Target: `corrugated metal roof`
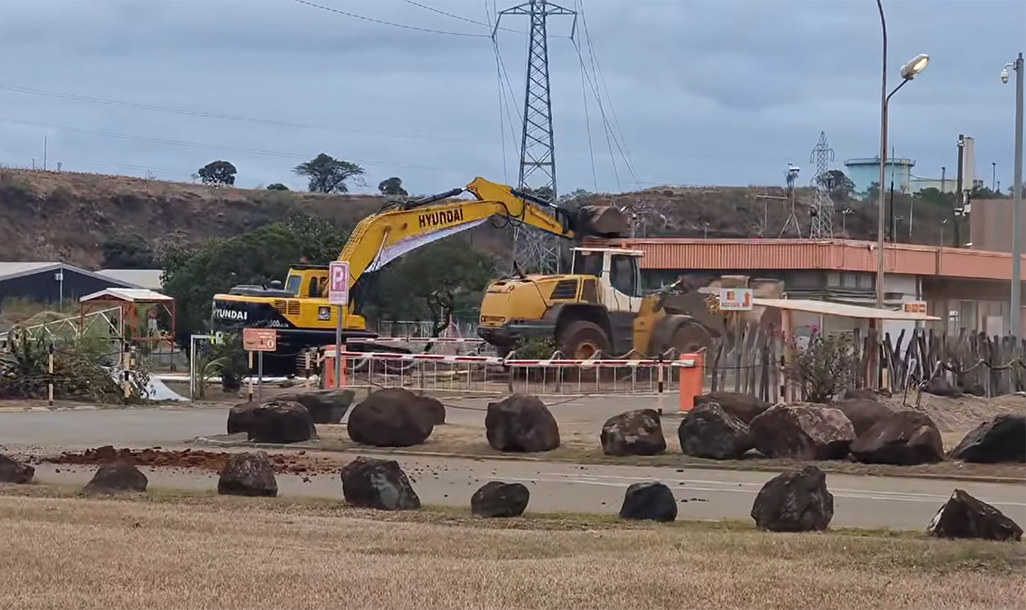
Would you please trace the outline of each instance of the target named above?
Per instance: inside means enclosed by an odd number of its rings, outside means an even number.
[[[163,269],[104,269],[96,273],[109,277],[118,281],[138,286],[142,288],[153,290],[161,290]]]
[[[95,292],[80,298],[80,302],[103,299],[114,299],[132,302],[154,302],[173,301],[173,298],[151,290],[141,289],[110,288],[102,291]]]
[[[58,262],[0,262],[0,278],[11,275],[40,270],[49,267],[56,267],[62,264]]]
[[[923,314],[909,313],[902,311],[885,310],[868,307],[813,300],[793,299],[770,299],[757,297],[753,299],[753,305],[819,314],[864,319],[919,321],[936,321],[942,318]]]
[[[828,269],[840,271],[875,272],[877,263],[876,242],[854,240],[768,239],[733,239],[649,238],[616,240],[620,247],[643,250],[645,254],[641,261],[642,269],[772,270]],[[885,244],[885,273],[972,279],[1011,280],[1011,256],[1007,253],[911,244]],[[1023,279],[1026,279],[1026,265],[1023,265]]]

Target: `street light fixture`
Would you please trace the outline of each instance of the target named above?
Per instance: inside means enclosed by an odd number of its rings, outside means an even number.
[[[895,89],[888,94],[887,87],[887,33],[886,22],[881,0],[876,0],[881,23],[883,44],[881,102],[881,118],[878,193],[877,271],[876,278],[876,308],[882,308],[884,304],[884,269],[885,259],[884,246],[885,224],[885,200],[884,193],[888,122],[888,104],[891,97],[907,83],[912,80],[926,68],[930,60],[929,54],[920,54],[904,64],[900,70],[902,81]]]
[[[999,76],[1006,85],[1010,77],[1008,69],[1012,67],[1016,75],[1016,103],[1014,157],[1013,208],[1012,269],[1010,311],[1010,330],[1012,337],[1018,341],[1022,339],[1021,274],[1022,240],[1023,236],[1022,183],[1023,153],[1023,95],[1023,66],[1024,62],[1023,54],[1019,53],[1018,58],[1013,62],[1006,64]]]

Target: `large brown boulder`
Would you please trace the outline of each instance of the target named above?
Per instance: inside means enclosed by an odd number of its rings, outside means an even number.
[[[0,454],[0,483],[26,484],[31,482],[34,477],[34,467],[21,462],[4,454]]]
[[[352,389],[328,389],[301,392],[279,396],[276,400],[296,402],[306,407],[312,419],[315,424],[339,424],[354,401],[355,393]]]
[[[839,409],[851,422],[855,431],[856,437],[860,437],[881,420],[886,419],[894,413],[892,409],[874,399],[854,398],[831,403],[829,406]]]
[[[487,440],[491,447],[499,451],[510,452],[541,452],[553,450],[560,446],[560,436],[557,422],[545,404],[538,397],[522,394],[515,394],[499,402],[488,404],[485,422]]]
[[[912,465],[938,462],[943,460],[944,453],[941,435],[934,421],[923,413],[910,410],[903,410],[895,413],[879,422],[855,440],[850,447],[851,454],[858,462],[903,465]]]
[[[482,517],[495,518],[517,517],[523,514],[529,502],[530,494],[528,488],[520,483],[507,483],[496,481],[492,481],[479,488],[473,495],[471,499],[471,508],[472,514]]]
[[[943,538],[973,538],[1000,541],[1020,541],[1024,530],[1017,524],[994,507],[974,497],[960,489],[956,489],[950,498],[941,508],[928,525],[927,534]]]
[[[230,408],[227,421],[227,434],[248,433],[253,428],[253,414],[260,404],[256,402],[248,402],[239,404]]]
[[[256,497],[260,496],[271,497],[276,497],[278,489],[273,466],[267,454],[262,451],[253,453],[239,453],[232,455],[220,472],[217,488],[218,494]]]
[[[783,473],[771,479],[762,487],[753,504],[751,516],[759,529],[780,532],[794,532],[821,531],[827,529],[832,519],[834,511],[833,497],[826,487],[826,475],[817,467],[808,465],[796,470]]]
[[[655,409],[641,409],[626,412],[609,418],[603,425],[600,436],[600,440],[605,454],[614,456],[641,455],[647,456],[659,454],[666,449],[666,443],[661,424],[660,414]]]
[[[848,454],[850,445],[856,438],[853,425],[839,409],[815,404],[797,403],[775,405],[752,420],[750,426],[756,449],[766,457],[802,460],[825,460],[842,459]]]
[[[949,458],[963,461],[981,463],[1026,462],[1026,416],[1017,414],[1004,414],[980,425],[968,433],[950,453]]]
[[[650,520],[660,522],[671,522],[675,520],[678,512],[676,501],[671,490],[665,484],[658,482],[643,482],[630,485],[626,491],[619,515],[620,519],[639,520]]]
[[[750,424],[753,419],[771,407],[771,404],[751,394],[723,391],[717,391],[695,397],[694,402],[696,407],[708,403],[718,403],[723,410],[737,418],[746,424]]]
[[[285,401],[272,401],[258,406],[252,410],[251,418],[247,432],[248,439],[254,442],[263,443],[285,444],[306,441],[317,437],[315,426],[308,410],[300,403]]]
[[[420,499],[413,489],[407,476],[395,460],[383,460],[358,457],[341,469],[342,490],[346,503],[352,506],[385,510],[406,510],[419,509],[421,505]]]
[[[347,431],[350,438],[357,443],[380,447],[407,447],[423,444],[433,431],[435,417],[429,409],[426,400],[407,390],[400,388],[389,388],[375,391],[362,402],[352,409],[347,422]]]
[[[678,436],[683,453],[691,456],[714,459],[738,459],[755,446],[747,424],[722,409],[718,403],[708,402],[695,408],[682,420],[678,430]]]
[[[147,490],[148,478],[134,465],[124,461],[119,461],[102,465],[83,489],[84,494],[113,494],[123,492],[143,492]]]

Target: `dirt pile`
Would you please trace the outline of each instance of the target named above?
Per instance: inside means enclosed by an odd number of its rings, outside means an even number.
[[[125,448],[119,449],[109,446],[88,449],[83,452],[64,452],[58,455],[44,458],[40,461],[57,464],[76,465],[97,465],[120,461],[142,466],[181,469],[196,469],[220,472],[232,456],[232,453],[189,449],[175,450],[164,450],[160,448],[151,448],[136,450]],[[268,456],[276,474],[320,474],[337,472],[340,466],[337,460],[311,456],[302,452],[294,454],[272,454]]]

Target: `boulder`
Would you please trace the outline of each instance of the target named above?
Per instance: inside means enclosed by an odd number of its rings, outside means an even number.
[[[306,391],[279,396],[276,400],[281,401],[297,402],[307,408],[315,424],[339,424],[354,401],[355,391],[348,389],[328,389],[324,390]]]
[[[677,516],[677,504],[670,488],[659,482],[643,482],[632,484],[627,488],[619,515],[620,519],[641,520],[651,520],[661,522],[673,522]]]
[[[256,402],[248,402],[235,405],[229,409],[227,424],[227,434],[248,433],[253,428],[253,414],[260,404]]]
[[[911,410],[899,411],[880,421],[854,441],[850,447],[851,454],[858,462],[867,463],[906,465],[913,465],[939,462],[943,460],[944,455],[942,439],[939,431],[933,420],[923,413]]]
[[[826,487],[826,476],[818,467],[807,465],[799,469],[783,473],[771,479],[762,487],[753,504],[751,516],[759,529],[780,532],[794,532],[821,531],[827,529],[834,513],[833,497]]]
[[[84,488],[83,492],[93,494],[112,494],[122,492],[145,492],[148,484],[148,478],[134,465],[124,461],[119,461],[100,466],[98,470]]]
[[[842,400],[867,400],[878,401],[882,397],[891,397],[892,393],[888,389],[852,388],[847,388],[842,395]]]
[[[878,422],[892,415],[894,411],[875,399],[857,398],[847,398],[842,401],[831,403],[830,406],[839,409],[852,423],[857,438],[864,434]]]
[[[735,392],[719,391],[695,397],[694,402],[696,407],[709,402],[715,402],[725,411],[748,425],[754,418],[770,408],[771,404],[754,395]]]
[[[556,420],[544,403],[538,397],[522,394],[515,394],[499,402],[488,404],[485,422],[487,440],[491,447],[499,451],[510,452],[541,452],[553,450],[560,446],[560,435]]]
[[[981,501],[960,489],[955,489],[948,501],[943,505],[927,527],[927,534],[943,538],[971,538],[1001,541],[1020,541],[1023,533],[1023,529],[993,506]]]
[[[352,506],[385,510],[402,510],[419,509],[422,504],[406,475],[395,460],[383,460],[358,457],[341,469],[342,490],[346,503]]]
[[[0,483],[26,484],[31,482],[34,476],[34,467],[21,462],[4,454],[0,454]]]
[[[660,414],[655,409],[641,409],[626,412],[609,418],[603,425],[600,436],[600,440],[605,454],[617,456],[634,455],[656,455],[666,450],[666,443],[661,424]]]
[[[1017,414],[1004,414],[980,425],[968,433],[950,453],[949,458],[979,463],[1026,462],[1026,416]]]
[[[427,406],[426,400],[407,390],[400,388],[389,388],[375,391],[362,402],[352,409],[347,422],[347,431],[350,438],[357,443],[380,447],[407,447],[424,443],[433,431],[434,418]]]
[[[682,420],[678,430],[678,436],[683,453],[691,456],[714,459],[737,459],[755,446],[748,425],[722,409],[718,403],[707,402],[695,408]]]
[[[750,426],[756,449],[766,457],[802,460],[823,460],[842,459],[848,454],[850,445],[856,438],[853,425],[839,409],[815,404],[797,403],[775,405],[752,420]]]
[[[471,511],[476,516],[492,518],[501,517],[516,517],[522,515],[528,505],[530,496],[528,488],[520,483],[507,483],[495,481],[486,484],[477,490],[471,498]]]
[[[239,453],[232,455],[220,472],[217,489],[218,493],[223,495],[258,496],[276,497],[278,489],[273,466],[267,454],[263,451],[252,453]]]
[[[285,401],[273,401],[257,406],[251,413],[250,428],[246,431],[249,439],[253,442],[283,444],[306,441],[317,437],[315,426],[308,410],[300,403]]]

